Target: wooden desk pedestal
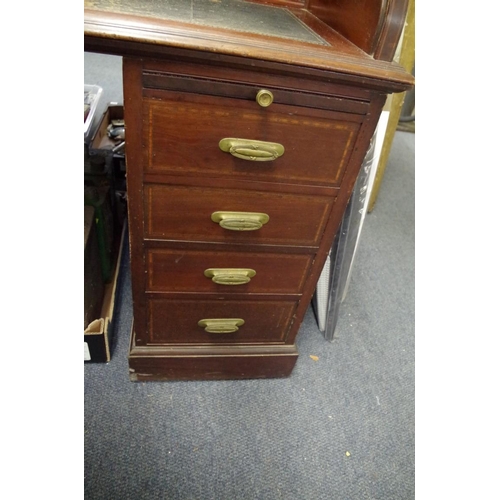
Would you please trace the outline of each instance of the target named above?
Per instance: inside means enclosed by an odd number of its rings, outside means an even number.
[[[102,1],[86,2],[85,19],[86,49],[123,55],[124,99],[134,322],[129,359],[132,380],[171,380],[285,377],[291,373],[297,358],[295,339],[346,206],[387,94],[410,88],[413,78],[390,61],[404,20],[405,2],[365,2],[372,7],[356,14],[355,7],[340,7],[346,2],[277,2],[273,5],[230,0],[220,2],[227,15],[217,17],[213,2],[194,2],[194,15],[187,20],[171,0],[165,3],[166,11],[139,11],[132,2]],[[357,28],[349,30],[348,16],[363,14],[364,39]],[[255,17],[264,21],[252,28]]]

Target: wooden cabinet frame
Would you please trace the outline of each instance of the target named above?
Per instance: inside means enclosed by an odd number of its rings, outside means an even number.
[[[190,0],[199,17],[183,19],[128,0],[87,0],[85,4],[85,50],[124,56],[123,69],[127,173],[134,324],[129,360],[132,380],[176,380],[283,377],[291,374],[298,355],[295,340],[350,196],[387,95],[411,89],[413,77],[392,61],[407,10],[407,0],[322,0],[258,2],[220,0],[227,13],[226,24],[219,25],[224,16],[215,17],[202,0]],[[208,213],[200,213],[200,233],[172,229],[155,211],[169,209],[175,218],[177,209],[168,204],[168,193],[184,189],[193,193],[177,216],[189,213],[189,206],[214,206],[215,193],[240,193],[282,215],[286,198],[311,199],[311,206],[327,207],[309,216],[312,229],[320,232],[304,244],[292,231],[307,233],[299,225],[301,213],[293,213],[289,220],[272,217],[268,234],[208,239],[200,235],[215,226]],[[267,277],[255,287],[197,287],[194,267],[208,256],[226,252],[233,263],[244,247],[245,255],[260,254]],[[209,303],[227,303],[230,312],[249,310],[247,326],[258,330],[244,330],[245,324],[237,318],[234,340],[218,340],[198,330],[189,338],[185,315],[177,318],[178,331],[170,330],[175,314],[164,311],[177,301],[184,307],[205,311]],[[272,167],[260,165],[262,174],[249,173],[244,158],[230,158],[217,148],[219,133],[226,137],[232,129],[251,130],[251,140],[261,144],[285,142],[285,153]],[[183,251],[192,256],[184,282],[169,287],[168,261],[151,261],[151,255],[181,255]],[[276,279],[297,261],[304,267],[291,279],[276,287]],[[275,98],[269,108],[260,108],[256,97],[263,89]],[[318,128],[303,145],[299,126],[305,130]],[[267,336],[264,330],[272,319],[280,327]],[[201,137],[207,136],[207,149],[192,131],[199,124]],[[261,15],[265,29],[251,23],[251,15]],[[274,255],[290,256],[279,265],[272,265]],[[290,23],[291,29],[273,23],[276,17]],[[196,122],[196,105],[207,114]],[[247,17],[243,27],[237,13],[245,12]],[[183,272],[174,272],[175,279],[182,280]],[[253,120],[244,128],[239,120]],[[171,116],[177,126],[166,126]],[[196,155],[188,149],[196,142]],[[148,108],[159,114],[152,119]]]

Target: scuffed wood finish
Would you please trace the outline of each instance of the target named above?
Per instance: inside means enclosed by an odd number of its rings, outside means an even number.
[[[132,334],[129,361],[130,380],[135,381],[203,380],[250,379],[279,378],[290,376],[297,360],[298,353],[295,347],[286,345],[278,346],[243,346],[227,348],[206,346],[184,347],[176,348],[176,355],[172,355],[170,348],[152,347],[140,347],[135,344],[135,334]]]
[[[129,357],[131,380],[208,380],[283,377],[290,375],[298,356],[295,340],[353,188],[388,93],[405,91],[414,79],[397,65],[382,60],[395,48],[398,9],[404,2],[321,0],[299,1],[275,0],[272,4],[286,9],[322,40],[315,43],[150,17],[137,12],[117,12],[95,8],[107,0],[85,3],[85,49],[125,56],[123,62],[131,260],[134,321]],[[219,146],[220,140],[228,137],[281,144],[285,153],[271,161],[251,161],[234,156]],[[211,220],[212,213],[221,211],[266,213],[270,220],[255,231],[232,231]],[[248,283],[233,285],[214,283],[204,272],[212,268],[247,269],[257,272]],[[205,319],[243,319],[238,328],[226,333],[207,331],[198,322]],[[274,100],[270,107],[259,107],[255,98],[261,88],[273,92]],[[358,5],[368,6],[361,20],[345,32],[343,26],[362,14]],[[334,7],[345,10],[345,22],[338,25]],[[360,30],[369,32],[361,39]]]

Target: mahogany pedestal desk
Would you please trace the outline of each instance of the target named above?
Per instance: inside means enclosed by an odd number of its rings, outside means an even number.
[[[276,0],[272,1],[216,0],[85,0],[85,50],[123,56],[123,72],[127,178],[134,323],[129,354],[130,380],[197,380],[285,377],[291,374],[298,355],[294,342],[355,182],[387,95],[412,88],[414,78],[392,62],[404,23],[408,0]]]

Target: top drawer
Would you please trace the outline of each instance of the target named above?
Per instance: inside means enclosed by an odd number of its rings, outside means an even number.
[[[144,137],[145,173],[165,173],[181,175],[230,177],[234,179],[330,186],[339,186],[353,150],[362,119],[361,115],[273,102],[269,107],[262,107],[254,100],[213,95],[204,95],[173,91],[145,91],[143,123]],[[266,149],[269,143],[277,144],[276,149],[284,148],[282,155],[273,160],[263,160],[259,153],[252,157],[252,148],[258,151]],[[231,143],[223,148],[220,143],[222,139],[243,140],[243,146],[237,144],[231,151]]]

